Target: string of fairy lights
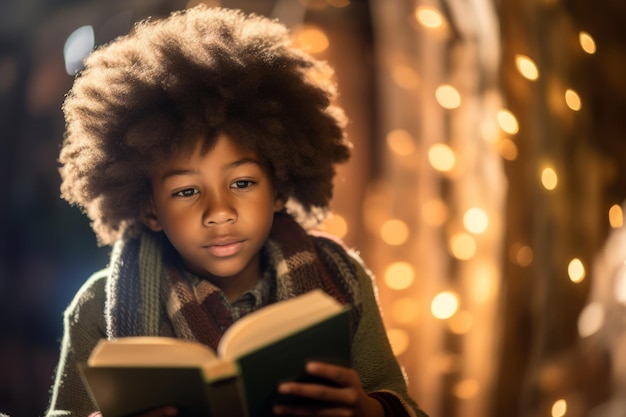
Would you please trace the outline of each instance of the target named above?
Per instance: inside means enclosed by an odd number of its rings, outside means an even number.
[[[400,357],[410,349],[410,331],[403,330],[402,326],[415,326],[419,317],[419,305],[422,300],[399,295],[414,284],[417,274],[414,263],[403,260],[389,263],[380,275],[385,288],[399,294],[390,304],[382,306],[390,315],[388,334],[396,355]],[[473,259],[478,252],[480,243],[477,237],[486,232],[495,216],[502,216],[502,213],[492,213],[479,206],[466,208],[461,215],[462,230],[449,236],[447,246],[448,254],[460,262]],[[458,335],[468,334],[477,323],[470,311],[462,308],[462,296],[453,290],[443,290],[433,295],[428,302],[430,314],[451,332]],[[366,211],[365,226],[370,234],[390,247],[402,247],[411,237],[412,231],[405,220],[391,217],[383,220],[375,210]],[[521,128],[515,114],[507,108],[500,108],[494,116],[494,122],[499,129],[494,145],[503,160],[512,161],[517,160],[518,148],[515,138]],[[448,175],[456,169],[462,156],[448,143],[434,143],[426,150],[428,162],[432,168],[443,175]],[[419,152],[414,135],[402,129],[393,129],[385,135],[385,142],[390,153],[396,157],[401,165]],[[453,209],[441,199],[430,199],[421,206],[421,220],[431,227],[444,227],[451,219]],[[446,26],[446,18],[440,10],[430,5],[423,6],[417,5],[414,11],[414,21],[428,30],[437,31]],[[435,88],[435,99],[443,111],[458,109],[463,104],[463,96],[453,84],[442,84]],[[603,311],[592,304],[583,310],[578,323],[580,336],[585,337],[592,334],[602,326]],[[426,80],[420,80],[414,68],[401,64],[390,69],[395,83],[406,89],[413,89]],[[515,54],[515,64],[520,76],[532,83],[542,77],[539,67],[531,57],[523,54]],[[510,261],[522,267],[529,266],[533,261],[533,249],[528,245],[514,242],[508,250]],[[541,166],[537,182],[548,192],[558,189],[559,171],[548,161]],[[573,258],[564,267],[571,282],[578,284],[586,278],[587,267],[580,258]],[[461,399],[468,399],[481,393],[481,388],[475,379],[467,378],[455,386],[454,395]],[[573,113],[581,111],[583,103],[579,93],[573,88],[565,88],[560,98]],[[350,223],[339,212],[326,225],[327,229],[341,237],[347,234]],[[582,31],[578,35],[580,48],[585,53],[592,55],[597,51],[595,41],[592,34]],[[617,204],[609,209],[608,218],[611,228],[620,228],[623,223],[623,209]],[[551,417],[562,417],[566,415],[568,403],[563,397],[554,401],[551,410]],[[323,38],[321,29],[309,29],[308,36],[299,42],[321,44],[313,38]],[[366,201],[364,205],[377,208],[376,201]]]

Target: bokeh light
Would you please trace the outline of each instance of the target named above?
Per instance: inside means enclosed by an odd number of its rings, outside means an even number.
[[[615,204],[610,207],[608,215],[611,228],[616,229],[622,227],[624,218],[622,209],[620,205]]]
[[[506,109],[503,109],[497,112],[497,118],[498,124],[503,131],[509,134],[514,134],[518,133],[519,129],[519,125],[517,119],[512,112]]]
[[[594,38],[588,33],[582,30],[579,34],[579,41],[583,51],[589,54],[595,54],[596,50],[596,44]]]
[[[294,43],[297,47],[306,50],[312,54],[318,54],[326,50],[329,46],[329,41],[328,37],[323,30],[318,27],[311,25],[303,25],[294,29],[293,33]]]
[[[401,245],[406,242],[409,236],[409,229],[405,222],[401,220],[397,219],[391,219],[384,222],[381,228],[380,234],[383,241],[387,244],[392,246],[396,246]]]
[[[605,310],[602,304],[598,302],[593,302],[586,305],[581,312],[578,319],[578,334],[583,338],[591,336],[600,330],[604,323],[605,315]]]
[[[466,233],[456,233],[450,238],[449,243],[449,248],[452,255],[456,258],[460,260],[468,260],[472,258],[475,254],[477,249],[477,245],[475,239],[470,235]]]
[[[516,66],[521,75],[530,80],[535,80],[539,78],[539,72],[537,66],[533,60],[527,56],[522,54],[517,54],[515,57]]]
[[[95,36],[93,26],[87,25],[79,28],[70,34],[65,43],[63,51],[64,55],[65,67],[67,74],[72,76],[74,75],[83,68],[83,61],[95,46]]]
[[[454,385],[453,391],[455,396],[460,399],[464,400],[468,400],[474,398],[478,393],[480,388],[480,384],[476,379],[472,378],[466,378],[461,380]]]
[[[551,410],[551,416],[554,417],[562,417],[566,415],[567,411],[567,402],[563,399],[559,399],[553,403]]]
[[[575,283],[581,282],[585,277],[585,268],[581,260],[576,257],[569,262],[568,267],[568,275],[571,281]]]
[[[579,111],[582,107],[582,103],[578,93],[571,89],[567,89],[565,93],[565,99],[567,106],[571,109],[575,111]]]
[[[485,210],[481,208],[477,207],[472,207],[465,212],[463,216],[463,222],[465,229],[471,233],[476,234],[481,234],[485,232],[488,226],[489,222],[489,218]]]
[[[518,243],[514,243],[510,248],[509,257],[512,262],[522,267],[526,267],[532,263],[534,256],[533,249],[529,246]]]
[[[453,316],[457,311],[459,307],[459,302],[458,298],[456,294],[450,291],[443,291],[434,297],[431,303],[431,313],[435,318],[440,319],[447,319]]]
[[[553,190],[557,187],[558,181],[558,177],[555,170],[551,167],[547,167],[542,170],[541,175],[541,182],[544,188],[549,191]]]
[[[384,281],[386,286],[394,290],[403,290],[408,288],[413,284],[415,275],[414,267],[410,263],[401,261],[390,264],[386,269],[384,273]]]
[[[420,24],[424,27],[434,29],[442,27],[444,23],[444,19],[440,12],[436,9],[431,7],[425,6],[420,6],[415,9],[415,17]]]
[[[443,172],[447,172],[452,170],[456,163],[456,157],[454,152],[448,145],[444,144],[434,144],[429,148],[428,153],[428,159],[432,167],[439,171]]]
[[[474,324],[473,316],[471,312],[465,310],[463,311],[459,311],[453,316],[448,320],[448,327],[452,333],[460,335],[468,333],[472,328]]]
[[[331,234],[343,239],[348,233],[349,228],[347,222],[345,218],[339,214],[334,213],[325,220],[321,226],[321,229]]]
[[[405,130],[401,129],[396,129],[389,132],[386,137],[386,141],[389,148],[396,154],[402,156],[408,156],[414,154],[416,150],[416,148],[413,136]]]
[[[497,142],[497,149],[500,155],[505,159],[509,161],[512,161],[518,158],[518,148],[514,141],[508,138],[503,138]]]
[[[409,346],[410,342],[410,337],[407,331],[403,329],[393,328],[389,328],[387,331],[387,335],[393,352],[395,356],[399,356],[405,352]]]
[[[437,101],[441,106],[447,109],[453,109],[458,108],[461,104],[461,96],[457,89],[450,85],[442,85],[437,88],[435,93]]]

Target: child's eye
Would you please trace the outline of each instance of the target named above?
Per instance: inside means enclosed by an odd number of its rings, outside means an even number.
[[[174,197],[190,197],[198,193],[198,190],[193,188],[187,188],[189,189],[184,189],[176,192],[174,193],[173,194]]]
[[[236,180],[238,181],[234,181],[231,185],[231,188],[240,189],[245,189],[250,187],[254,185],[255,183],[254,181],[248,180]]]

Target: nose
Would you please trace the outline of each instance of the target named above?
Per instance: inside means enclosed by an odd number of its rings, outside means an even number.
[[[204,210],[202,222],[206,226],[215,226],[230,223],[234,223],[237,219],[237,213],[227,194],[228,193],[215,193],[209,198],[207,200],[204,206]]]

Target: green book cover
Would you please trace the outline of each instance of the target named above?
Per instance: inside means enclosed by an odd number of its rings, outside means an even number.
[[[350,348],[348,314],[347,308],[339,314],[311,327],[302,330],[277,342],[261,348],[242,357],[237,360],[240,371],[240,381],[242,392],[242,396],[246,398],[246,411],[248,417],[262,417],[272,415],[271,406],[277,401],[301,401],[293,398],[280,398],[276,390],[279,383],[292,380],[313,380],[305,373],[305,365],[307,361],[316,360],[349,366],[350,360]]]
[[[131,337],[101,341],[92,353],[87,364],[78,364],[87,388],[104,417],[123,417],[156,407],[173,405],[179,408],[183,417],[261,417],[271,415],[271,407],[276,402],[302,402],[302,399],[277,395],[277,385],[285,381],[310,379],[304,368],[307,361],[316,360],[346,365],[350,363],[350,338],[348,314],[349,307],[342,306],[329,296],[318,290],[287,301],[273,304],[243,318],[227,331],[216,353],[209,348],[196,342],[160,337]]]
[[[84,378],[88,381],[91,393],[104,417],[125,417],[154,408],[171,405],[178,407],[183,417],[205,417],[218,416],[213,411],[214,398],[225,399],[227,393],[229,398],[228,406],[239,405],[239,398],[233,398],[233,392],[238,396],[238,387],[234,377],[206,384],[201,368],[185,367],[176,368],[164,367],[82,367]],[[221,414],[236,416],[236,410],[231,414]]]

